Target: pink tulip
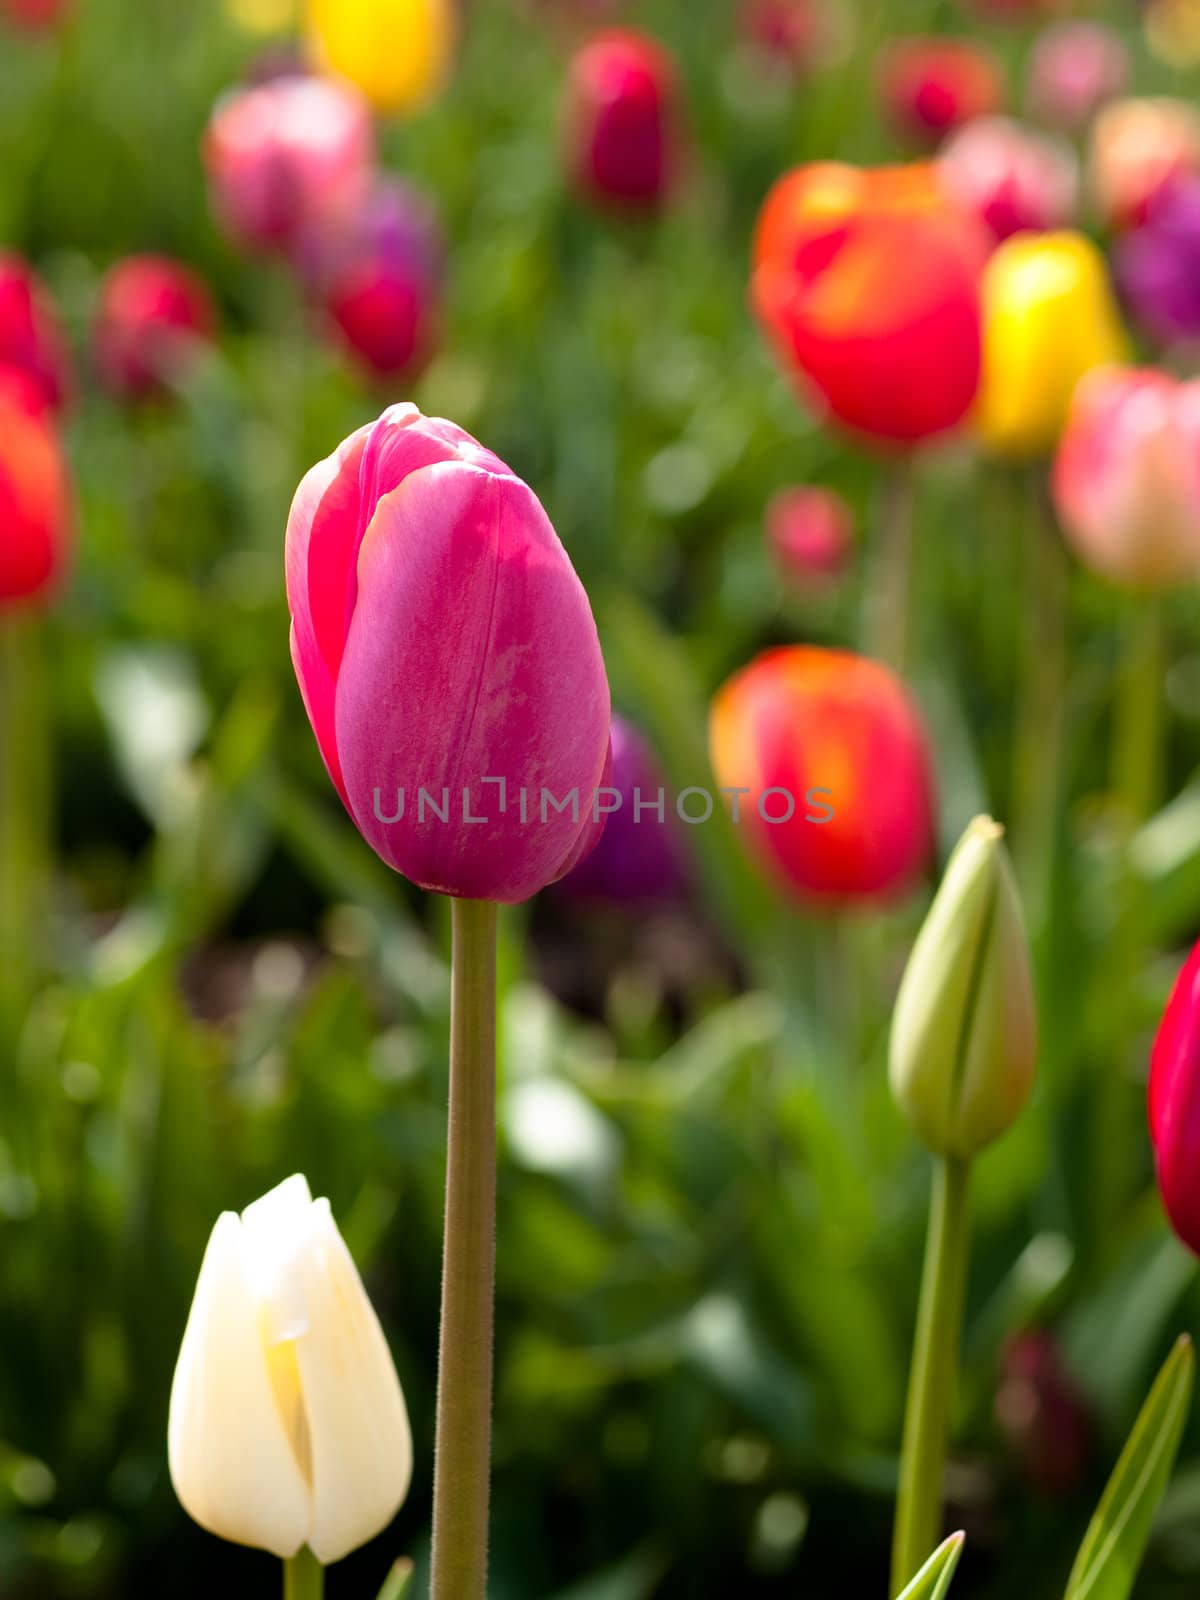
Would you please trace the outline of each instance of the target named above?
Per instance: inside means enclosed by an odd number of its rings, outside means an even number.
[[[566,102],[567,159],[573,181],[584,197],[602,206],[629,211],[654,211],[667,200],[678,178],[680,162],[676,69],[665,48],[648,36],[629,30],[613,30],[597,35],[577,53],[569,69]]]
[[[1053,477],[1055,503],[1066,536],[1087,565],[1119,583],[1138,588],[1158,588],[1200,578],[1200,382],[1181,383],[1158,371],[1103,367],[1088,375],[1076,390],[1068,425],[1060,444]]]
[[[852,555],[854,539],[852,513],[844,498],[834,490],[820,487],[797,486],[785,489],[776,494],[767,507],[766,526],[769,548],[777,569],[786,578],[806,589],[826,589],[842,575]]]
[[[1020,231],[1053,231],[1073,222],[1078,204],[1078,164],[1068,143],[1036,132],[1011,119],[996,116],[973,120],[953,135],[942,150],[939,163],[947,187],[965,208],[977,216],[998,243]]]
[[[203,149],[213,211],[234,240],[256,250],[288,250],[304,227],[322,225],[349,210],[361,198],[369,183],[375,156],[372,122],[365,100],[347,83],[291,74],[230,92],[216,104],[205,136]]]
[[[21,370],[35,384],[48,408],[58,408],[63,403],[69,383],[66,347],[49,294],[24,260],[15,254],[0,251],[0,365]]]
[[[1044,30],[1035,41],[1029,69],[1028,92],[1030,110],[1041,120],[1072,133],[1083,128],[1104,102],[1123,92],[1129,77],[1129,53],[1119,33],[1104,24],[1083,19],[1057,23]]]
[[[212,338],[217,317],[205,281],[184,264],[160,255],[135,255],[119,261],[108,273],[101,287],[93,334],[94,355],[100,378],[110,393],[123,400],[143,399],[167,389],[182,376],[200,346]]]
[[[451,422],[423,417],[413,405],[397,405],[354,434],[303,478],[286,529],[286,571],[295,669],[309,718],[330,776],[363,837],[387,863],[426,890],[510,903],[524,900],[568,871],[597,842],[608,802],[594,793],[608,784],[610,702],[603,661],[587,597],[543,509],[531,490],[488,450]]]

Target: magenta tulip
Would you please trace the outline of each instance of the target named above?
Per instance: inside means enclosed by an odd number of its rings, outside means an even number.
[[[1162,1198],[1174,1230],[1193,1252],[1200,1254],[1200,946],[1198,942],[1178,976],[1154,1043],[1149,1084],[1149,1122]]]
[[[468,898],[518,903],[560,877],[588,853],[603,826],[609,755],[610,698],[596,630],[585,593],[537,497],[509,468],[459,427],[405,405],[391,407],[306,475],[295,496],[287,529],[286,562],[293,659],[306,709],[331,778],[363,837],[388,864],[425,889]]]

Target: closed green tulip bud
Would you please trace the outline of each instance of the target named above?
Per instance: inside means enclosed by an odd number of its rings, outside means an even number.
[[[1000,825],[984,816],[973,820],[952,855],[940,887],[916,941],[901,984],[894,1014],[890,1048],[890,1081],[895,1098],[924,1144],[938,1155],[967,1160],[1006,1131],[1024,1106],[1032,1086],[1036,1053],[1036,1021],[1031,970],[1021,908]]]

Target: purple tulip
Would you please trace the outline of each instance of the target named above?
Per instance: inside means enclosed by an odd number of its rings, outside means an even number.
[[[560,889],[574,898],[632,905],[669,901],[682,896],[689,876],[672,800],[650,746],[642,734],[622,716],[613,715],[611,725],[612,770],[609,787],[621,795],[620,807],[609,814],[604,832],[590,854],[561,881]],[[664,802],[661,817],[656,806],[660,793]]]
[[[1153,338],[1167,346],[1200,337],[1200,178],[1184,177],[1175,180],[1152,202],[1145,223],[1115,241],[1114,260],[1117,283],[1133,315]]]

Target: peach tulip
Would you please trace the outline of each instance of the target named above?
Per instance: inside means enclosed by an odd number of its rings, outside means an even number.
[[[1156,197],[1177,177],[1200,174],[1200,110],[1189,101],[1163,97],[1118,100],[1105,107],[1094,122],[1089,155],[1090,179],[1095,204],[1105,225],[1119,229],[1142,223]]]
[[[1200,579],[1200,382],[1182,383],[1159,371],[1112,367],[1095,371],[1079,385],[1056,460],[1052,487],[1062,528],[1082,561],[1114,581],[1135,588],[1157,588]]]

